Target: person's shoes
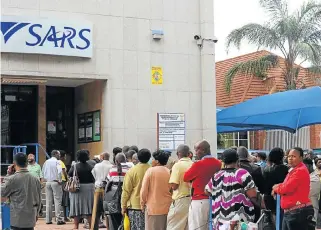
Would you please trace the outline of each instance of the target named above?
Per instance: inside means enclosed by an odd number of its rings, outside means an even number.
[[[57,225],[64,225],[67,224],[63,221],[59,221],[58,220]]]
[[[66,222],[70,222],[73,221],[69,218],[65,218],[64,221]]]
[[[53,223],[52,222],[48,222],[45,224],[49,225]]]

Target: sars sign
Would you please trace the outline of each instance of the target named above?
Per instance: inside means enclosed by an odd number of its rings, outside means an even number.
[[[44,54],[68,56],[87,57],[92,57],[93,50],[92,37],[93,31],[91,22],[81,21],[72,22],[68,20],[54,20],[43,18],[28,18],[13,16],[1,16],[1,52],[16,53]]]

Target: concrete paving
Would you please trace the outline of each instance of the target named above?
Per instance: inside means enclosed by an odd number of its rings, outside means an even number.
[[[73,230],[73,222],[67,222],[66,225],[59,225],[59,226],[54,223],[50,225],[48,225],[46,224],[44,219],[39,219],[35,228],[35,230]],[[79,230],[83,230],[86,228],[83,228],[84,224],[80,224],[79,226]],[[101,229],[103,229],[102,227]]]

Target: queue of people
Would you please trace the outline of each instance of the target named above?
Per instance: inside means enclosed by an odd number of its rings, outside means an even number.
[[[110,154],[106,151],[93,159],[89,159],[90,154],[88,150],[79,150],[76,155],[76,160],[68,171],[64,163],[64,154],[57,150],[52,151],[51,158],[44,163],[43,168],[36,164],[32,155],[27,156],[22,153],[16,154],[14,160],[15,170],[9,167],[8,176],[2,185],[1,196],[10,198],[12,229],[33,229],[41,208],[41,183],[45,181],[46,199],[46,223],[51,225],[53,218],[51,204],[55,204],[55,221],[57,225],[65,224],[69,216],[74,222],[74,229],[78,229],[82,219],[86,221],[86,227],[90,229],[94,220],[94,229],[104,226],[109,230],[116,230],[123,224],[124,215],[128,216],[131,230],[208,230],[211,223],[214,230],[233,229],[241,222],[250,223],[259,221],[263,210],[270,210],[271,218],[268,224],[274,225],[276,212],[276,195],[281,195],[281,217],[283,230],[314,230],[318,219],[321,184],[321,158],[312,159],[312,154],[305,156],[302,148],[293,148],[286,152],[280,148],[273,148],[267,156],[261,153],[253,158],[245,147],[232,147],[224,151],[220,160],[213,158],[209,142],[204,140],[195,144],[194,148],[197,161],[192,161],[193,154],[188,145],[179,145],[176,152],[178,160],[169,162],[173,155],[160,149],[152,153],[147,148],[140,149],[136,146],[112,149],[113,162],[110,161]],[[103,195],[98,202],[98,206],[93,209],[97,191],[103,191]],[[64,188],[71,180],[76,187],[73,191]],[[97,219],[92,220],[93,213]],[[212,219],[208,216],[212,212]],[[65,212],[68,206],[69,212]]]

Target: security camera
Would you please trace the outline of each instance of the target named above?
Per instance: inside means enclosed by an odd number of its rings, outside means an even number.
[[[199,35],[195,35],[194,38],[194,40],[200,40],[201,38],[201,36]]]
[[[219,40],[215,37],[212,39],[204,39],[202,40],[209,41],[215,43],[219,42],[217,41]]]
[[[218,42],[218,38],[214,36],[213,42],[216,43]]]

